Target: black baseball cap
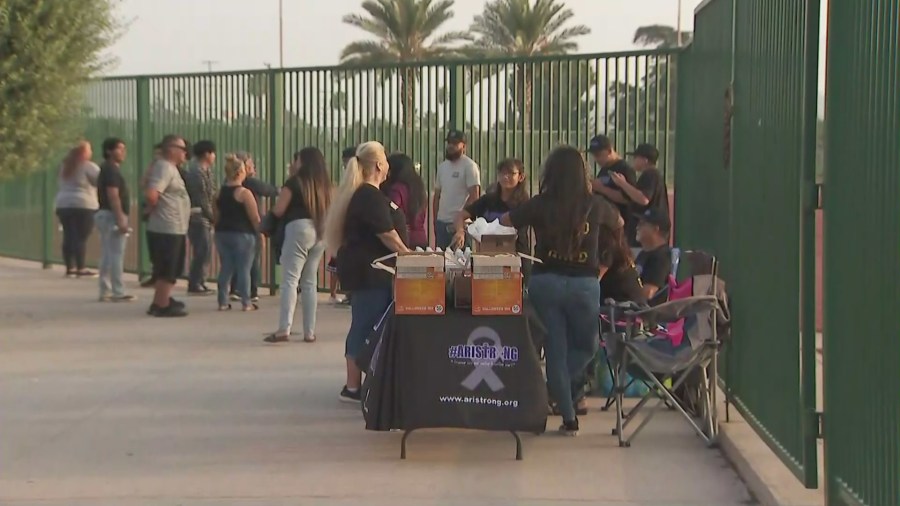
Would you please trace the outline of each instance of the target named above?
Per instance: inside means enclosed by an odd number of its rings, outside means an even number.
[[[345,148],[342,152],[342,159],[348,159],[353,157],[356,156],[357,148],[357,147],[353,146],[355,147],[349,147]]]
[[[633,151],[626,153],[629,156],[642,157],[647,159],[653,164],[657,163],[659,156],[659,152],[657,148],[651,144],[647,143],[644,143],[637,146]]]
[[[590,140],[588,151],[591,153],[596,153],[601,151],[612,150],[613,146],[611,140],[605,135],[599,134],[601,135],[597,135]]]
[[[662,233],[666,234],[670,232],[671,228],[671,224],[668,213],[664,213],[659,210],[651,208],[642,213],[634,215],[642,222],[645,222],[658,227]]]
[[[446,138],[446,142],[451,143],[467,143],[467,138],[465,133],[460,130],[455,129],[451,129],[447,134]]]

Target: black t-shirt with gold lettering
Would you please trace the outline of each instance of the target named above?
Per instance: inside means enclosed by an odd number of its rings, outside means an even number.
[[[532,226],[535,236],[535,256],[543,261],[543,265],[537,262],[534,267],[534,274],[551,273],[576,277],[598,277],[600,265],[599,238],[601,225],[612,229],[617,228],[619,214],[607,200],[599,196],[592,196],[586,217],[585,232],[582,236],[580,245],[574,258],[560,258],[549,242],[549,230],[558,225],[551,222],[546,206],[550,204],[543,195],[538,195],[510,212],[510,220],[515,228]]]

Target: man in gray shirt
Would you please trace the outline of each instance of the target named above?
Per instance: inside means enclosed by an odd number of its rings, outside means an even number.
[[[184,266],[185,238],[189,225],[191,205],[184,181],[177,167],[185,162],[187,155],[187,147],[184,139],[175,135],[166,135],[161,144],[162,154],[149,171],[145,193],[146,201],[149,212],[147,226],[148,249],[153,266],[153,276],[155,280],[155,295],[148,314],[159,317],[175,317],[187,315],[184,304],[171,298],[172,289]]]
[[[458,130],[449,130],[446,139],[445,160],[438,166],[435,182],[433,201],[433,208],[435,243],[436,247],[445,249],[451,244],[455,231],[454,222],[457,214],[465,207],[479,198],[480,194],[480,169],[476,162],[466,155],[466,137],[464,133]]]

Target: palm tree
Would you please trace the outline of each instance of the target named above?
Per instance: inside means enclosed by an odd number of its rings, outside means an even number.
[[[652,46],[658,49],[669,49],[678,47],[679,41],[679,33],[675,28],[665,25],[649,25],[640,27],[635,32],[633,42],[636,44],[647,47]],[[682,45],[688,44],[692,39],[692,32],[686,31],[680,32],[680,40]]]
[[[490,0],[485,6],[482,14],[476,16],[470,29],[475,38],[469,49],[470,55],[483,57],[512,56],[560,55],[578,51],[576,38],[590,33],[590,28],[584,25],[567,26],[576,14],[558,0]],[[523,102],[522,112],[530,118],[532,107],[532,91],[534,84],[534,65],[517,65],[510,88]],[[542,76],[545,72],[547,65],[541,65],[539,69]]]
[[[377,63],[399,63],[433,60],[454,55],[457,51],[455,45],[468,39],[467,33],[459,32],[448,32],[438,36],[438,31],[453,15],[454,0],[364,0],[361,6],[367,15],[344,15],[343,22],[361,29],[373,36],[375,40],[364,40],[351,43],[342,50],[340,59],[343,64],[363,65]],[[414,123],[416,86],[419,79],[419,70],[413,67],[405,67],[397,71],[385,72],[386,80],[397,74],[405,124],[410,128]]]

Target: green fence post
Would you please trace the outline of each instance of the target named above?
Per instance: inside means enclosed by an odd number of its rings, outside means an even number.
[[[153,148],[150,113],[150,88],[149,77],[138,77],[136,81],[136,104],[137,122],[136,137],[137,141],[136,152],[137,157],[136,172],[136,182],[135,187],[139,203],[143,203],[143,187],[140,183],[145,169],[151,161]],[[138,226],[137,240],[138,250],[138,275],[140,279],[150,271],[149,255],[146,250],[145,231],[145,222],[142,218],[137,220]],[[142,213],[141,205],[136,211]]]
[[[451,128],[461,129],[465,129],[465,68],[459,65],[450,67],[449,84],[449,124]]]
[[[53,240],[53,231],[55,223],[53,216],[53,204],[51,187],[51,170],[47,169],[43,171],[41,179],[42,183],[42,263],[44,269],[50,269],[52,265],[51,258],[51,252]]]
[[[283,171],[286,162],[285,155],[284,103],[285,99],[284,78],[285,76],[283,70],[269,71],[268,116],[269,146],[269,181],[278,187],[283,179]],[[269,267],[270,280],[269,293],[274,296],[277,292],[281,268],[274,260],[274,255],[270,242],[267,250],[270,258]]]

